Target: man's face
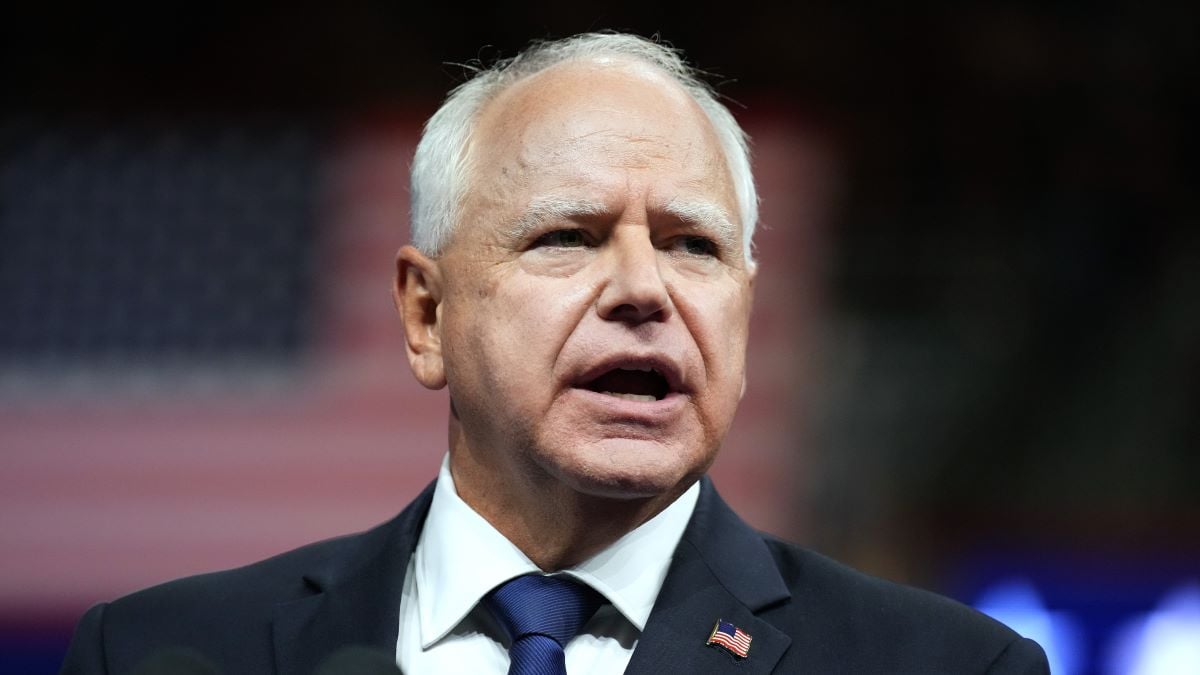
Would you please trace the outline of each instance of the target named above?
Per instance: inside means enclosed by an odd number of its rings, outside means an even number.
[[[473,454],[490,456],[501,481],[510,473],[548,476],[584,494],[621,498],[654,497],[684,488],[709,467],[733,417],[744,386],[744,364],[753,275],[743,257],[742,230],[728,168],[707,118],[683,90],[657,71],[633,63],[561,64],[514,86],[484,107],[472,142],[470,183],[459,226],[438,263],[443,283],[438,321],[444,374],[465,439]]]

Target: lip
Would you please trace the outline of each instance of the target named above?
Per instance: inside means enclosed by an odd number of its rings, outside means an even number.
[[[685,405],[690,389],[680,364],[663,352],[643,353],[624,352],[609,354],[589,365],[576,376],[571,379],[570,394],[574,399],[592,410],[597,418],[613,422],[652,426],[662,426],[676,419]],[[653,369],[663,376],[668,386],[668,393],[664,398],[652,401],[640,401],[626,399],[590,390],[586,385],[605,373],[617,368],[630,369]]]
[[[600,421],[649,426],[662,426],[676,419],[685,405],[686,395],[673,391],[662,399],[651,401],[643,401],[629,400],[579,387],[574,387],[567,393],[570,397],[594,411],[594,417]]]
[[[578,376],[572,378],[571,387],[587,391],[586,384],[595,380],[605,373],[618,368],[634,370],[651,368],[656,371],[666,379],[669,392],[666,398],[653,403],[665,401],[675,395],[690,393],[682,368],[675,360],[662,353],[618,353],[607,355],[581,372]],[[625,401],[631,403],[648,405],[652,402]],[[614,398],[601,394],[607,398]]]

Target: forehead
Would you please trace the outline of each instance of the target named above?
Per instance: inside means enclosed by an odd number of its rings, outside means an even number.
[[[645,188],[705,197],[734,209],[732,181],[717,137],[705,113],[679,84],[653,66],[627,60],[569,62],[555,66],[512,85],[485,106],[478,119],[471,149],[473,191],[530,192],[533,199],[542,191],[595,194],[598,189],[627,187],[630,180],[646,182]],[[685,195],[661,194],[663,200]]]

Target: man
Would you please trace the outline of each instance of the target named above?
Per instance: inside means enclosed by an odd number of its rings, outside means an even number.
[[[80,623],[64,673],[126,672],[177,646],[229,673],[308,673],[345,644],[385,649],[409,673],[563,672],[580,673],[840,672],[1001,673],[1046,672],[1038,646],[970,609],[933,595],[877,580],[751,530],[730,511],[704,476],[721,444],[745,386],[744,361],[755,269],[750,250],[757,204],[744,137],[733,119],[670,49],[628,35],[594,34],[536,46],[457,89],[428,123],[413,164],[413,245],[399,250],[395,294],[414,374],[425,387],[450,391],[449,452],[436,483],[393,521],[361,535],[320,543],[242,569],[181,580],[93,608]]]

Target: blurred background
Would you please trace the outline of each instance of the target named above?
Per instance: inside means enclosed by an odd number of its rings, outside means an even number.
[[[392,516],[433,477],[445,447],[446,396],[413,383],[388,293],[395,249],[407,241],[407,167],[421,124],[472,62],[512,55],[530,39],[608,28],[661,35],[706,70],[752,137],[764,210],[748,394],[713,475],[724,494],[750,522],[877,575],[933,589],[993,613],[1048,648],[1056,673],[1200,673],[1200,299],[1196,55],[1200,12],[1182,3],[947,3],[944,7],[821,2],[782,7],[674,2],[423,4],[353,1],[340,3],[95,5],[22,3],[0,10],[0,538],[0,673],[55,673],[76,619],[90,605],[172,577],[247,563],[322,537],[367,528]]]

